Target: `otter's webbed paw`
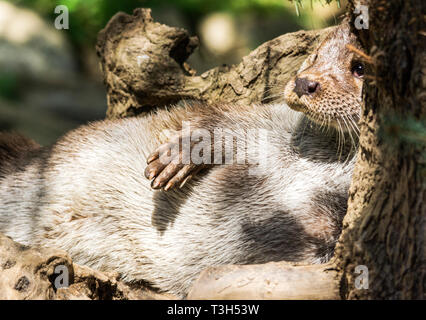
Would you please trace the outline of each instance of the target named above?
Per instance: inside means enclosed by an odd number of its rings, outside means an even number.
[[[182,144],[183,139],[181,135],[177,135],[168,142],[163,144],[150,154],[147,160],[148,165],[145,170],[145,177],[151,181],[151,187],[154,189],[159,189],[164,188],[165,191],[169,190],[177,186],[181,188],[202,169],[206,167],[206,164],[194,164],[190,158],[190,152],[183,151]],[[194,143],[190,143],[190,148],[194,147]]]

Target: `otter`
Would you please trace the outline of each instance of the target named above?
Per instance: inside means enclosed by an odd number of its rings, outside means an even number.
[[[346,23],[331,31],[327,38],[307,59],[296,76],[284,90],[287,103],[248,106],[219,104],[208,108],[195,103],[153,113],[143,117],[100,121],[80,127],[68,133],[49,148],[43,148],[24,139],[0,139],[0,231],[26,245],[61,248],[69,253],[75,262],[97,269],[119,272],[123,280],[129,282],[143,281],[160,290],[184,297],[199,272],[212,265],[231,264],[251,264],[285,260],[291,262],[322,263],[330,258],[341,229],[355,157],[356,140],[354,134],[360,111],[362,83],[359,64],[345,45],[356,42]],[[186,120],[194,128],[226,128],[237,141],[244,141],[244,129],[265,132],[268,140],[252,139],[245,144],[243,161],[210,165],[208,170],[200,171],[204,163],[161,162],[157,147],[176,143],[164,130],[168,129],[178,133]],[[159,188],[176,178],[175,182],[189,181],[181,188],[169,188],[167,192],[153,189],[145,174],[154,181],[153,186]],[[267,161],[258,161],[263,150],[267,151]]]

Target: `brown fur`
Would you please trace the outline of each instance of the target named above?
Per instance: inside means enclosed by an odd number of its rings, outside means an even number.
[[[0,174],[6,174],[6,169],[11,170],[10,167],[14,165],[21,157],[26,156],[28,152],[34,151],[39,149],[41,146],[32,140],[21,135],[17,133],[0,132]]]

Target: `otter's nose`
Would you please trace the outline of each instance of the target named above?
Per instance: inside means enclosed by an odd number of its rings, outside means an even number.
[[[307,78],[296,78],[294,91],[298,96],[299,98],[304,95],[309,95],[315,93],[319,88],[319,83],[315,81],[308,80]]]

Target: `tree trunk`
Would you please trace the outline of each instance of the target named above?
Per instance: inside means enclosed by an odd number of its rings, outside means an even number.
[[[424,0],[395,0],[391,1],[371,0],[360,3],[369,7],[369,29],[359,31],[354,29],[372,60],[370,72],[371,79],[365,83],[365,104],[361,121],[360,148],[350,191],[348,212],[344,220],[343,230],[335,255],[337,267],[346,286],[345,297],[352,299],[424,299],[425,285],[425,248],[424,243],[426,206],[424,202],[425,198],[426,151],[425,146],[425,112],[426,57],[424,20],[425,4]],[[355,267],[362,264],[368,268],[368,289],[357,289],[356,282],[360,274],[355,274]],[[351,5],[353,10],[358,2],[354,1]]]

